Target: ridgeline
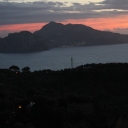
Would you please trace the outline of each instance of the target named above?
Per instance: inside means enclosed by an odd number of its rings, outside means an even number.
[[[64,47],[77,46],[96,45],[104,45],[117,44],[121,44],[128,43],[128,35],[122,35],[118,33],[114,33],[105,31],[102,31],[96,30],[90,27],[80,24],[70,24],[64,25],[60,23],[52,22],[50,22],[44,26],[39,30],[33,33],[31,33],[28,31],[24,31],[17,33],[10,33],[7,37],[3,38],[0,38],[0,53],[16,53],[35,52],[47,50],[58,47]]]

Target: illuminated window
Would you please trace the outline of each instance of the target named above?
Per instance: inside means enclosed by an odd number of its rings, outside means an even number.
[[[17,107],[20,109],[23,107],[20,105]]]

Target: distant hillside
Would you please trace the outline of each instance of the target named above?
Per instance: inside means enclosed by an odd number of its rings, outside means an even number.
[[[33,33],[33,34],[27,31],[23,31],[18,33],[12,33],[8,35],[8,36],[4,38],[0,38],[0,52],[11,53],[29,52],[33,52],[47,50],[56,47],[71,46],[75,46],[94,45],[115,44],[119,44],[128,43],[128,35],[123,35],[116,33],[109,32],[96,30],[90,27],[80,24],[70,24],[64,25],[60,23],[52,22],[50,22],[44,26],[39,30]]]
[[[34,52],[38,51],[47,50],[48,48],[47,44],[48,44],[49,41],[39,36],[35,35],[34,35],[31,33],[27,31],[21,31],[23,32],[9,34],[8,36],[2,39],[1,37],[0,42],[0,52],[16,53],[21,52]]]
[[[50,45],[55,47],[59,46],[70,45],[93,45],[102,44],[100,45],[107,44],[113,44],[124,43],[128,43],[128,35],[123,35],[116,33],[102,31],[96,30],[90,27],[80,24],[70,24],[64,25],[60,23],[52,22],[50,22],[50,23],[41,28],[39,31],[34,32],[35,35],[38,35],[43,36],[48,39],[52,42],[54,42]]]

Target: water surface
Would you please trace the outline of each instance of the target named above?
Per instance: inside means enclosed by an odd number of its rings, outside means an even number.
[[[73,57],[73,65],[74,67],[85,64],[90,63],[101,63],[120,62],[128,62],[128,44],[122,44],[118,45],[112,45],[94,46],[75,47],[61,48],[56,48],[51,50],[33,53],[28,53],[10,54],[0,53],[0,68],[8,68],[12,65],[16,65],[21,69],[26,66],[29,66],[31,70],[31,71],[38,70],[42,70],[46,69],[57,70],[68,68],[71,68],[71,57]]]

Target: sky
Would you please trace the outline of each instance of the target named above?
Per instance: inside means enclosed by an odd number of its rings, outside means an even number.
[[[25,0],[0,0],[0,37],[4,37],[8,35],[8,33],[11,33],[23,31],[28,31],[33,32],[42,28],[42,26],[43,26],[51,21],[59,22],[65,24],[71,23],[74,24],[84,24],[84,25],[92,27],[92,28],[104,31],[110,31],[123,34],[128,34],[128,0],[57,0]]]

